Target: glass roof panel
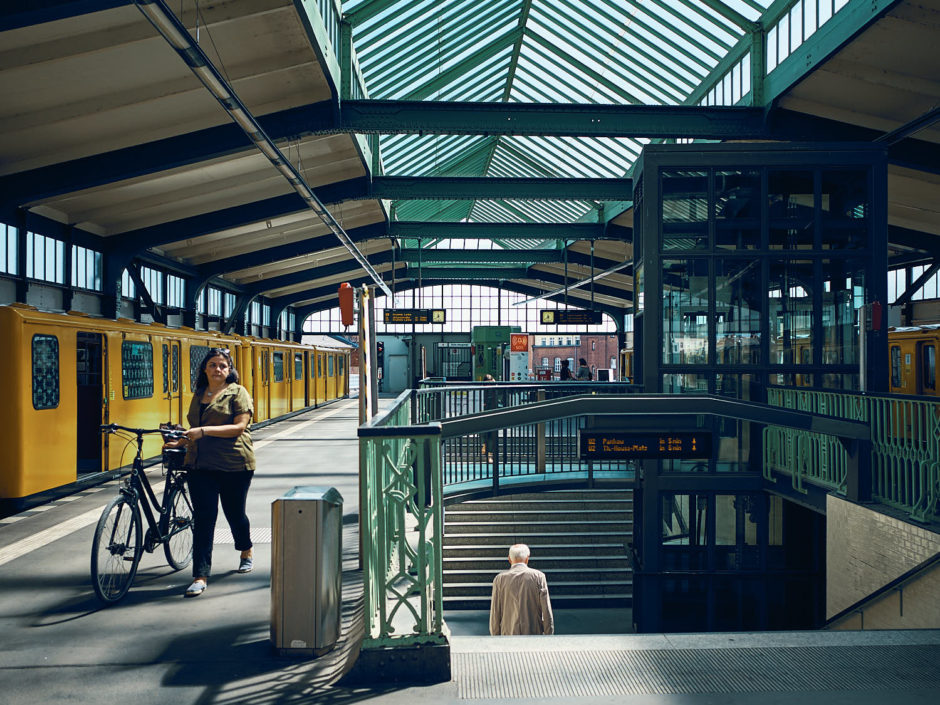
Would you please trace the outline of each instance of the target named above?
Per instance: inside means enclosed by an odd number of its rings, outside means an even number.
[[[388,99],[543,103],[684,104],[773,0],[465,0],[345,0],[343,10],[353,23],[353,41],[370,99]],[[576,138],[526,136],[381,135],[380,150],[384,173],[391,175],[509,177],[621,177],[628,174],[646,139]],[[468,220],[482,222],[570,222],[593,219],[594,202],[502,199],[481,201],[405,200],[393,203],[392,217],[404,220]],[[435,241],[437,247],[480,248],[480,241]],[[534,247],[542,241],[505,241],[506,248]]]

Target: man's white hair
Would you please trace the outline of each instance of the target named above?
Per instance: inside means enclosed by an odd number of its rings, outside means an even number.
[[[515,544],[509,548],[509,560],[514,563],[525,561],[530,557],[530,550],[528,546],[524,544]]]

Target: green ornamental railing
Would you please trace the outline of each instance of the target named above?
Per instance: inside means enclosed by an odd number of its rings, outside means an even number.
[[[399,397],[391,409],[360,429],[361,511],[365,628],[364,648],[397,645],[445,643],[442,598],[442,562],[443,506],[440,465],[440,424],[410,426],[410,395],[407,391]]]
[[[872,494],[874,499],[904,511],[917,521],[927,521],[937,516],[940,496],[940,402],[914,397],[876,395],[789,388],[769,388],[768,403],[785,408],[869,423],[871,428],[872,454]],[[794,487],[801,489],[804,480],[844,492],[846,452],[834,439],[803,431],[769,426],[764,430],[764,471],[766,478],[775,470],[792,475]]]

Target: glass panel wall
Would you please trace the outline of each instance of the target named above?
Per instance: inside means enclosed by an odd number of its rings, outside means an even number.
[[[884,180],[883,153],[876,149],[834,149],[808,153],[765,145],[648,145],[639,163],[635,197],[637,249],[635,292],[645,309],[637,308],[637,340],[646,341],[637,366],[647,390],[671,393],[706,393],[763,401],[767,384],[849,389],[858,389],[862,311],[865,304],[886,301],[881,265],[886,259],[884,192],[874,186]],[[879,342],[869,335],[869,390],[879,386],[874,370],[888,367]],[[659,194],[652,204],[643,194]]]

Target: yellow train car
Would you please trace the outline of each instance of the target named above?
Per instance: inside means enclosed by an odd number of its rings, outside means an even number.
[[[890,328],[888,333],[889,361],[889,388],[892,393],[933,396],[938,396],[937,379],[937,352],[940,347],[940,323],[919,326]]]
[[[73,312],[66,314],[44,312],[25,305],[0,306],[0,366],[0,390],[6,403],[0,407],[0,421],[7,432],[0,453],[0,514],[43,500],[45,493],[60,493],[113,475],[130,464],[135,451],[113,436],[101,436],[98,426],[112,421],[126,426],[155,428],[162,422],[184,423],[200,366],[209,347],[229,348],[243,384],[253,395],[256,411],[254,423],[270,420],[324,402],[308,395],[310,371],[304,362],[321,354],[314,348],[284,341],[271,341],[131,321],[126,319],[110,320]],[[156,436],[145,440],[145,457],[157,457],[162,441]],[[333,381],[331,400],[345,395],[345,388]],[[331,350],[323,355],[348,356],[348,352]]]
[[[316,404],[323,404],[327,399],[327,391],[326,374],[327,366],[326,362],[327,352],[318,349],[315,353],[316,361],[316,373],[315,396]]]
[[[620,380],[628,382],[635,382],[634,377],[635,372],[633,364],[634,360],[634,353],[633,349],[623,348],[620,352]]]

